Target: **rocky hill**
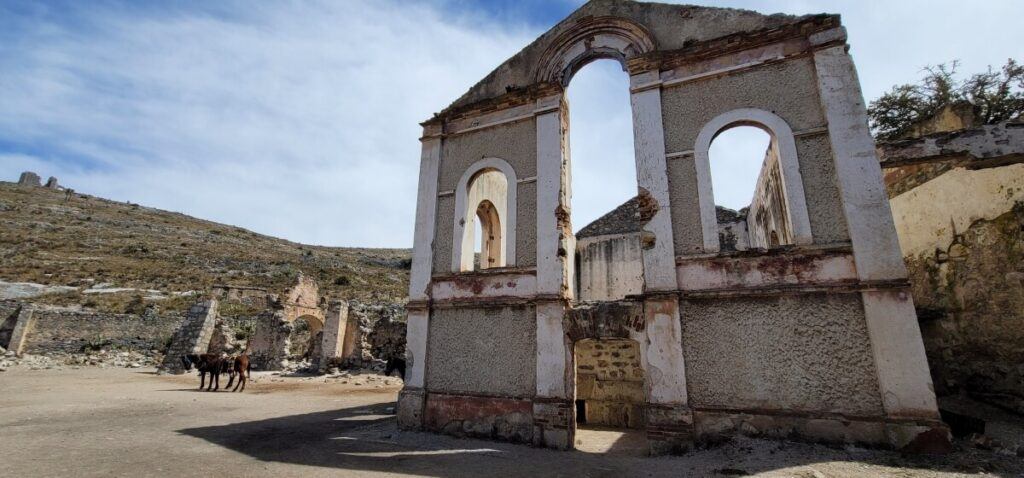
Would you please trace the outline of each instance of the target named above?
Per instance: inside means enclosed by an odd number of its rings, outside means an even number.
[[[184,311],[194,294],[206,292],[213,284],[232,284],[282,290],[293,285],[299,271],[318,280],[323,296],[357,300],[366,303],[401,303],[405,301],[411,250],[321,247],[304,245],[181,214],[56,189],[0,182],[0,297],[109,313],[137,313],[141,309],[154,306],[163,313]]]

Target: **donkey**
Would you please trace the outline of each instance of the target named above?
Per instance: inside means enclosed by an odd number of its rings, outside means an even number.
[[[251,365],[249,357],[246,353],[237,357],[225,359],[230,362],[228,369],[229,381],[225,388],[226,389],[231,387],[236,374],[239,376],[238,381],[232,391],[237,391],[244,392],[245,386],[251,373]],[[241,385],[241,390],[238,389]]]
[[[193,365],[200,374],[201,381],[199,390],[201,390],[206,386],[207,391],[215,391],[219,390],[219,376],[228,371],[228,360],[216,354],[188,354],[180,357],[186,371],[191,371]],[[205,381],[207,372],[210,374],[210,380],[207,386]]]

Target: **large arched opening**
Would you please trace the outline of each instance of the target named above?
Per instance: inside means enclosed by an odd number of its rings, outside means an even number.
[[[564,204],[569,211],[568,240],[565,248],[574,252],[567,256],[567,271],[575,310],[596,312],[612,323],[626,324],[636,320],[637,303],[628,297],[645,291],[642,238],[644,219],[640,218],[641,166],[635,141],[634,98],[627,66],[630,58],[654,48],[647,33],[632,23],[605,19],[571,32],[546,61],[540,72],[563,87],[563,139],[562,143]],[[586,452],[646,454],[648,443],[644,430],[647,401],[643,355],[644,344],[631,338],[611,338],[587,333],[573,341],[570,354],[573,447]]]

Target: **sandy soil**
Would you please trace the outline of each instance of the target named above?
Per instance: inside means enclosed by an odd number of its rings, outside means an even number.
[[[906,457],[890,452],[742,438],[714,449],[695,451],[681,457],[652,458],[616,455],[614,442],[607,447],[613,454],[551,451],[524,446],[397,431],[391,411],[399,386],[355,385],[338,381],[260,376],[244,394],[197,392],[195,376],[159,377],[151,370],[127,369],[33,370],[14,368],[0,374],[0,473],[4,476],[273,476],[277,477],[308,476],[734,476],[850,477],[861,476],[920,477],[945,476],[1024,476],[1024,459],[957,444],[961,451],[945,457]]]

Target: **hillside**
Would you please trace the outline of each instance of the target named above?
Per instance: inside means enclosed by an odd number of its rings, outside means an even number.
[[[324,296],[371,302],[405,302],[410,250],[323,247],[304,245],[181,214],[79,194],[66,195],[65,191],[0,182],[0,281],[36,283],[51,286],[31,301],[59,305],[78,305],[109,312],[125,312],[124,308],[151,302],[168,311],[184,309],[191,291],[206,292],[212,284],[232,284],[282,290],[292,285],[299,271],[318,280]]]

